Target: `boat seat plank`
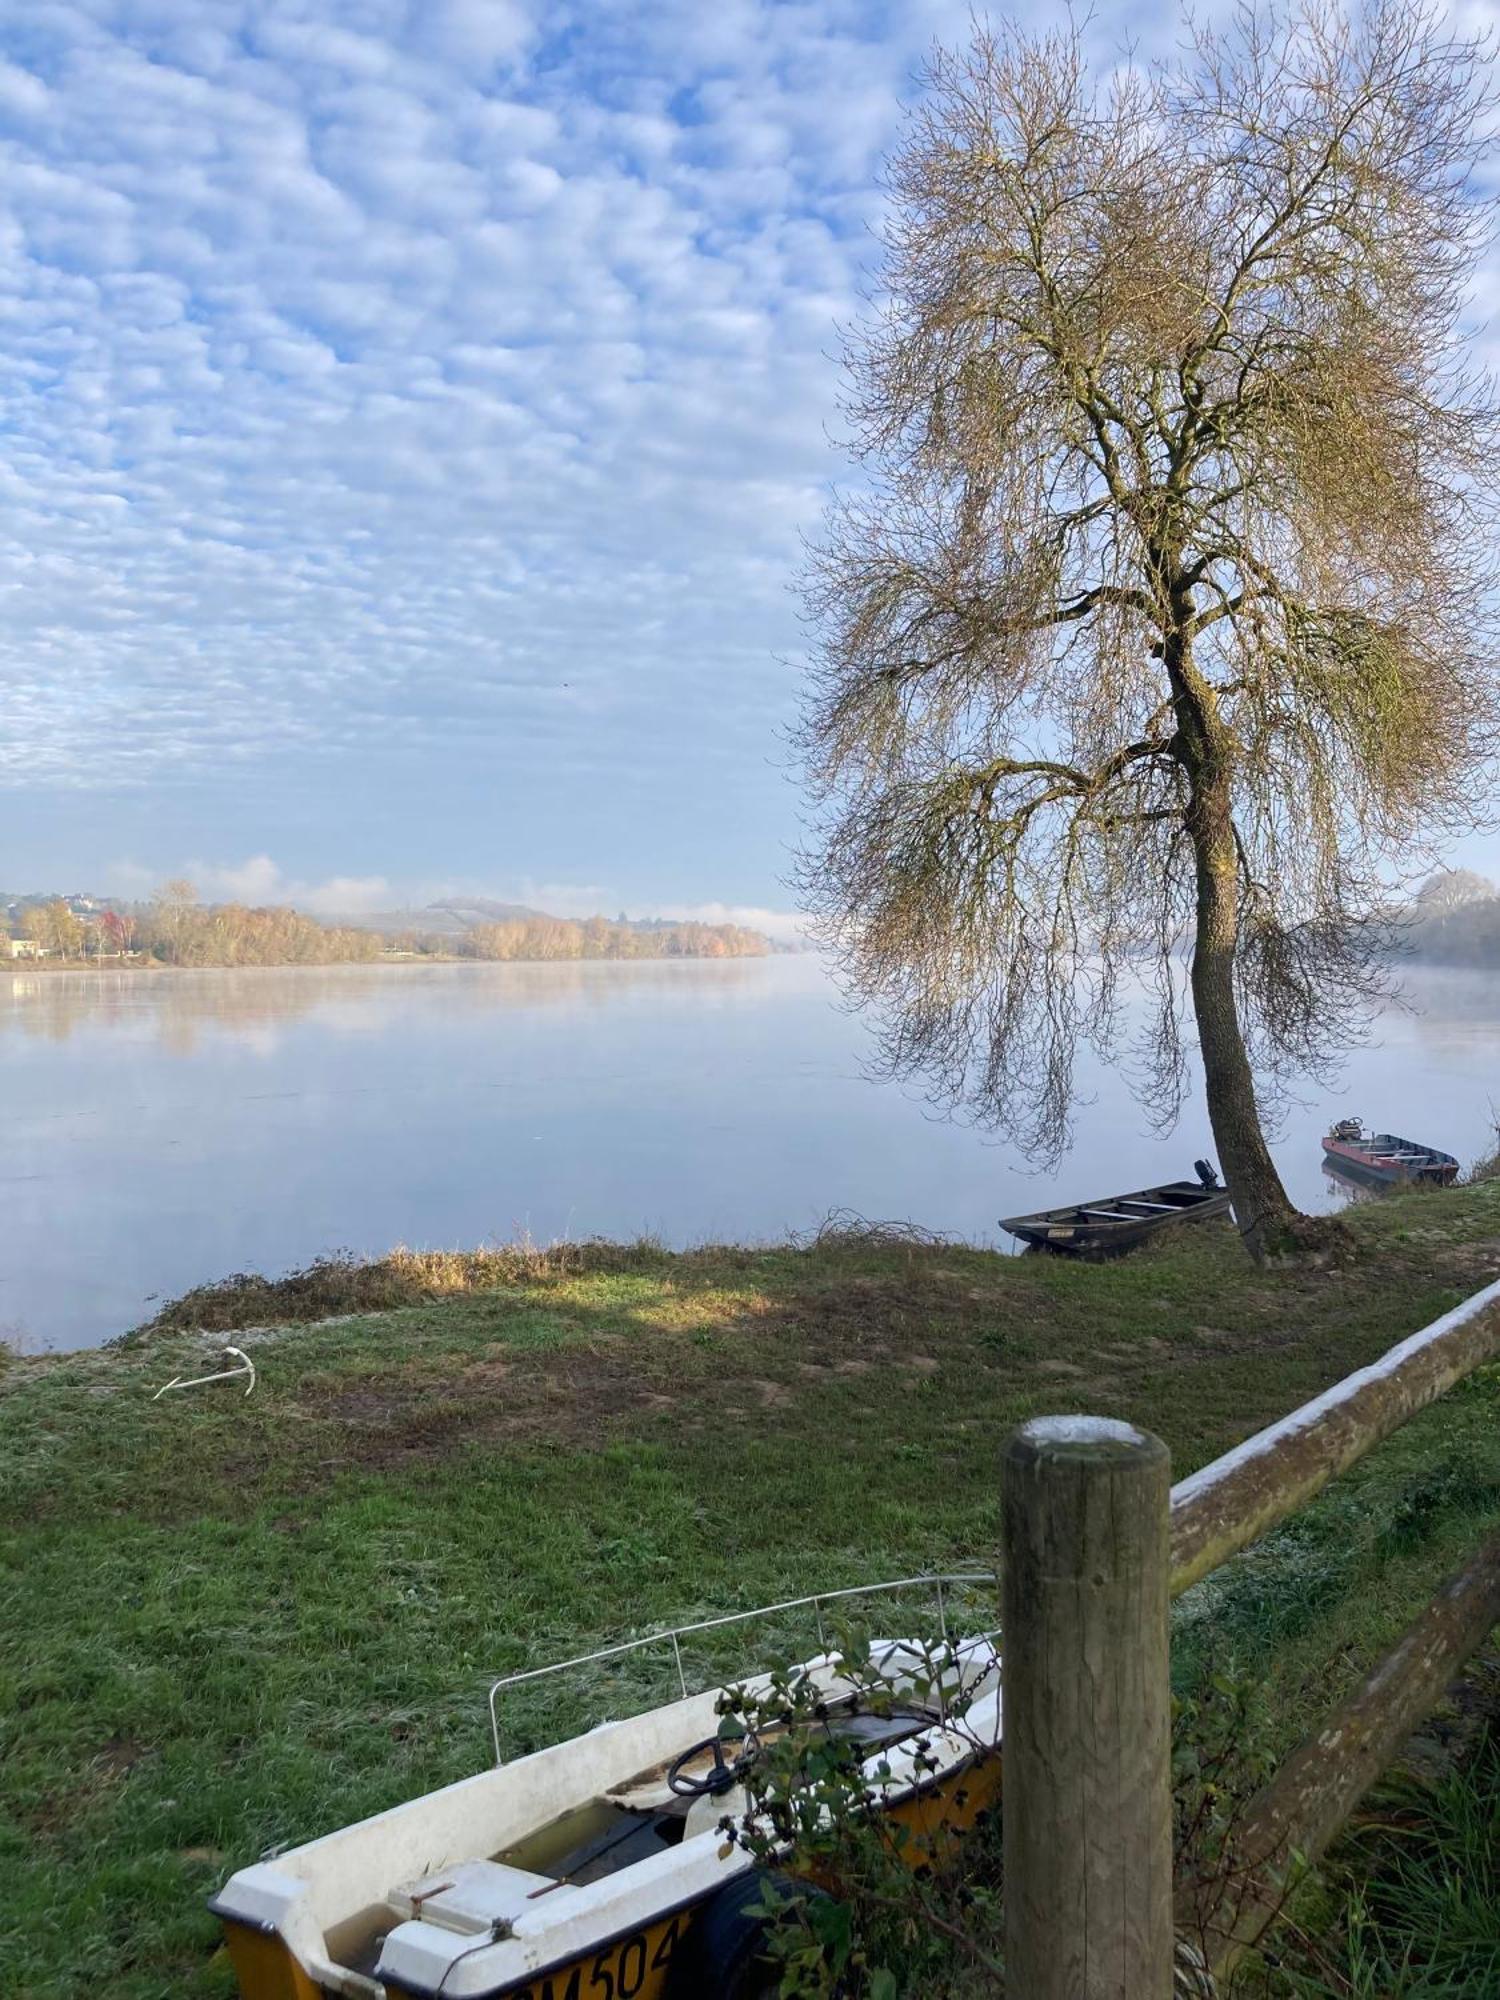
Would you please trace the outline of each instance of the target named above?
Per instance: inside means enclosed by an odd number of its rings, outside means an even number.
[[[667,1784],[661,1769],[642,1774],[602,1794],[607,1803],[623,1810],[635,1812],[667,1809],[678,1803],[681,1798]]]
[[[521,1916],[539,1893],[564,1892],[572,1885],[558,1883],[556,1879],[488,1860],[462,1860],[448,1869],[399,1886],[388,1896],[390,1907],[404,1919],[419,1919],[469,1936],[490,1932],[498,1922],[511,1923]]]

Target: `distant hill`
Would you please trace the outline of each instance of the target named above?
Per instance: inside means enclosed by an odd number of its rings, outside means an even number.
[[[416,908],[325,915],[321,920],[334,927],[373,930],[390,936],[410,932],[428,936],[458,936],[488,923],[546,920],[548,914],[528,906],[477,898],[468,900],[443,901]]]

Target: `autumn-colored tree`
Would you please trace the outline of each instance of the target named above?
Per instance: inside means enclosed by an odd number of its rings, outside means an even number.
[[[108,950],[118,955],[131,949],[136,927],[135,917],[112,909],[106,909],[99,919],[99,930]]]
[[[71,958],[80,955],[84,938],[83,926],[66,901],[59,897],[45,903],[31,906],[25,914],[23,934],[34,941],[44,950],[61,958]]]
[[[183,940],[197,903],[197,890],[191,882],[183,878],[175,878],[166,882],[157,892],[152,905],[151,922],[153,937],[160,955],[173,963],[181,963]]]
[[[1383,979],[1375,915],[1412,850],[1474,820],[1500,716],[1490,528],[1498,459],[1491,387],[1468,370],[1463,321],[1478,242],[1471,177],[1486,100],[1487,54],[1415,0],[1373,0],[1357,17],[1317,0],[1276,11],[1255,1],[1191,35],[1173,66],[1114,65],[1095,83],[1076,25],[1041,38],[979,32],[966,52],[938,55],[893,174],[883,304],[851,343],[851,417],[864,486],[834,513],[809,581],[820,640],[804,735],[818,812],[802,883],[854,996],[880,1006],[889,1063],[1054,1159],[1067,1141],[1077,1043],[1121,1059],[1124,975],[1146,968],[1155,986],[1153,1025],[1134,1049],[1143,1094],[1165,1127],[1185,1093],[1183,1018],[1190,999],[1215,1140],[1245,1243],[1259,1257],[1307,1239],[1264,1142],[1257,1089],[1334,1060]]]
[[[691,922],[644,927],[596,916],[580,922],[540,916],[475,926],[456,944],[459,955],[489,960],[541,962],[589,958],[727,957],[761,955],[768,947],[759,934],[734,925],[708,925]]]

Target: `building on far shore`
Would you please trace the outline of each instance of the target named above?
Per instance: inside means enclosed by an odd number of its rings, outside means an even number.
[[[48,954],[48,947],[31,938],[0,937],[0,952],[12,959],[38,959]]]

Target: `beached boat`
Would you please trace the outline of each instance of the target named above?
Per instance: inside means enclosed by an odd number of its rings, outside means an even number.
[[[1458,1176],[1459,1160],[1447,1152],[1389,1133],[1366,1133],[1359,1118],[1340,1119],[1323,1139],[1325,1162],[1339,1172],[1370,1184],[1389,1186],[1409,1184],[1448,1185]]]
[[[1228,1214],[1231,1200],[1208,1161],[1196,1161],[1197,1180],[1168,1183],[1126,1194],[1001,1219],[999,1226],[1036,1249],[1075,1256],[1104,1257],[1127,1251],[1162,1229],[1184,1221],[1201,1221]]]
[[[320,1996],[421,1996],[433,2000],[743,2000],[776,1990],[760,1954],[762,1881],[743,1844],[725,1842],[722,1823],[752,1810],[743,1780],[760,1738],[725,1731],[720,1689],[688,1694],[681,1645],[691,1634],[797,1608],[784,1604],[688,1626],[496,1682],[490,1697],[498,1760],[497,1698],[514,1686],[660,1643],[672,1645],[683,1698],[483,1772],[238,1871],[214,1899],[244,2000],[320,2000]],[[968,1828],[999,1797],[1000,1667],[992,1633],[944,1643],[935,1678],[932,1649],[911,1640],[876,1641],[869,1656],[887,1699],[871,1704],[867,1672],[856,1689],[836,1652],[822,1652],[800,1668],[818,1697],[819,1720],[792,1725],[826,1730],[860,1760],[872,1806],[910,1826],[914,1859]],[[993,1586],[992,1578],[920,1578],[798,1601],[818,1612],[833,1599],[936,1587],[939,1610],[961,1584]],[[755,1697],[769,1678],[734,1683]]]

